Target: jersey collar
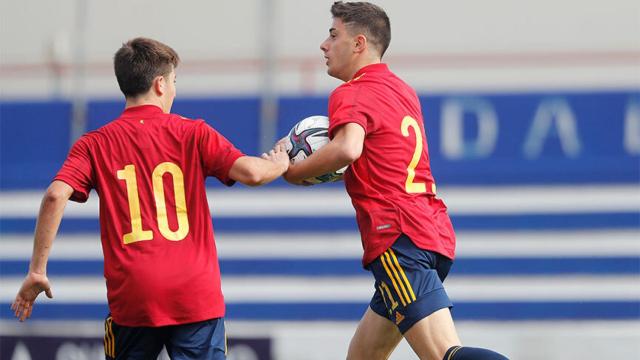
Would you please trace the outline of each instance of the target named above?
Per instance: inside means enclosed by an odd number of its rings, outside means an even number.
[[[356,80],[361,77],[366,73],[387,72],[389,71],[388,66],[387,64],[383,63],[376,63],[374,64],[366,65],[356,72],[356,73],[350,81],[350,82]]]
[[[141,106],[130,107],[125,109],[122,114],[123,117],[134,117],[149,116],[163,113],[162,109],[155,105],[139,105]]]

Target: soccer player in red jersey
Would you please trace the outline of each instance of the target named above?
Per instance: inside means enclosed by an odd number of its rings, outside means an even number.
[[[74,144],[65,162],[44,196],[35,231],[34,248],[28,274],[11,307],[22,322],[30,316],[35,299],[43,290],[50,299],[53,294],[46,273],[47,259],[67,201],[85,202],[93,188],[100,197],[100,225],[107,293],[110,313],[105,322],[105,353],[107,359],[155,359],[164,345],[172,358],[189,359],[225,359],[226,347],[223,319],[225,312],[214,236],[204,179],[211,175],[230,187],[236,181],[252,186],[268,183],[283,174],[290,164],[284,148],[277,148],[259,158],[244,155],[226,139],[202,120],[192,120],[170,113],[176,93],[175,70],[180,58],[172,48],[153,39],[137,38],[125,43],[115,54],[114,67],[119,86],[126,99],[125,111],[118,118],[101,128],[84,135]]]
[[[366,2],[338,2],[331,7],[333,22],[328,37],[321,45],[328,68],[328,74],[346,82],[333,91],[329,99],[329,134],[331,141],[303,161],[291,166],[284,176],[291,183],[304,185],[304,179],[330,173],[349,164],[343,180],[354,206],[364,249],[363,266],[374,274],[376,290],[349,346],[348,359],[387,359],[403,336],[421,359],[474,360],[507,359],[502,355],[486,349],[462,347],[454,326],[450,311],[451,303],[442,285],[454,258],[455,237],[445,204],[437,198],[434,180],[431,174],[425,133],[419,100],[414,90],[390,71],[381,59],[390,42],[390,23],[384,9]]]

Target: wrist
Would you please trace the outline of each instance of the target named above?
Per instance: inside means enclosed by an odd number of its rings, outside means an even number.
[[[46,267],[34,266],[30,266],[28,272],[29,270],[29,273],[42,276],[46,276]]]
[[[287,172],[290,168],[290,164],[291,165],[289,160],[288,159],[286,163],[282,163],[282,167],[281,171],[283,174]]]
[[[288,168],[288,169],[283,175],[286,181],[290,183],[295,184],[301,181],[301,179],[298,179],[298,177],[296,173],[297,171],[297,165],[296,165],[292,163]]]

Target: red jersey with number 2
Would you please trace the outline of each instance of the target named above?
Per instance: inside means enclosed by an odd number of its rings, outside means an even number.
[[[355,123],[361,126],[366,133],[361,157],[351,164],[344,176],[345,185],[354,206],[364,249],[363,263],[364,267],[389,248],[401,233],[405,234],[420,248],[433,251],[453,259],[455,248],[455,235],[444,203],[435,196],[435,184],[431,173],[426,139],[420,103],[414,90],[389,70],[386,64],[372,64],[360,69],[351,80],[335,89],[329,99],[329,134],[332,138],[337,128],[348,123]]]
[[[165,114],[156,106],[145,105],[126,109],[120,117],[99,129],[85,134],[73,146],[64,164],[55,178],[70,185],[74,190],[71,200],[85,202],[91,189],[95,189],[100,199],[100,224],[108,302],[112,317],[117,324],[127,326],[161,326],[190,323],[224,316],[225,309],[221,289],[219,268],[210,213],[205,190],[205,177],[214,176],[227,185],[234,184],[228,175],[231,166],[243,154],[221,135],[201,120],[190,120],[174,114]]]

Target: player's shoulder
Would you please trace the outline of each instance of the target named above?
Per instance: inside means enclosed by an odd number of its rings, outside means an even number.
[[[196,119],[187,117],[180,114],[175,113],[171,113],[167,115],[169,119],[167,120],[175,121],[182,124],[188,125],[192,125],[196,122],[201,122],[204,120],[200,119]]]
[[[211,135],[213,133],[217,133],[215,129],[208,123],[204,119],[198,118],[189,118],[181,115],[175,114],[169,114],[170,118],[169,122],[176,132],[180,133],[184,136],[189,137],[195,136],[198,138]]]
[[[333,90],[330,95],[330,100],[333,100],[349,98],[355,98],[356,94],[366,88],[363,87],[361,82],[355,82],[352,80],[342,84]]]
[[[184,116],[180,114],[170,113],[172,114],[167,114],[169,124],[171,124],[175,127],[179,128],[183,130],[192,130],[194,131],[205,126],[206,126],[206,122],[202,119],[198,118],[191,118]]]
[[[380,93],[380,89],[386,86],[374,73],[370,73],[364,72],[334,89],[330,96],[329,103],[350,103],[354,104],[358,103],[367,102],[371,98],[375,98]]]
[[[80,144],[93,145],[101,142],[107,135],[113,127],[113,121],[112,121],[96,129],[88,131],[81,136],[77,139],[76,144]]]

